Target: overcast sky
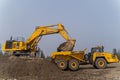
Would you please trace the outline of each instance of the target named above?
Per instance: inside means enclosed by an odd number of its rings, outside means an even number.
[[[35,29],[36,26],[52,24],[56,24],[60,21],[65,27],[69,33],[70,36],[77,40],[76,45],[74,49],[77,50],[81,50],[85,48],[88,48],[87,52],[89,52],[91,47],[99,45],[103,45],[105,46],[105,50],[108,51],[112,52],[112,49],[115,48],[120,49],[120,0],[0,0],[0,43],[3,43],[4,41],[9,39],[11,35],[15,37],[18,36],[22,36],[26,38],[24,39],[27,39]],[[44,36],[43,36],[39,44],[40,48],[44,51],[45,55],[50,55],[52,51],[56,51],[56,50],[59,45],[60,44],[65,41],[59,34],[54,34],[56,35]]]

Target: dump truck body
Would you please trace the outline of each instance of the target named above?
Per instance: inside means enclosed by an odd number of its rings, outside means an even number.
[[[75,59],[79,61],[80,62],[85,62],[84,57],[85,52],[83,51],[66,51],[62,52],[53,52],[51,55],[52,59],[59,60],[63,59],[67,61],[69,61],[71,59]]]
[[[86,62],[85,57],[84,59],[85,51],[85,50],[81,51],[69,51],[57,52],[53,52],[51,55],[51,57],[53,60],[57,65],[60,69],[64,70],[68,68],[70,68],[72,70],[77,70],[79,68],[79,64],[82,62]]]

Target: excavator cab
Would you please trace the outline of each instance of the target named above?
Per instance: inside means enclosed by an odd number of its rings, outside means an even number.
[[[17,41],[13,40],[7,40],[5,45],[5,49],[12,49],[14,41],[15,42]]]

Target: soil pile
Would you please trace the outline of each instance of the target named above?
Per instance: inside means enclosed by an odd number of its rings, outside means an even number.
[[[59,45],[59,48],[58,46],[57,51],[72,51],[74,47],[75,41],[76,40],[72,40],[65,42]]]
[[[13,79],[17,79],[24,80],[22,79],[27,80],[25,79],[29,80],[27,79],[37,80],[41,80],[39,79],[43,80],[47,80],[50,79],[50,80],[60,77],[58,76],[60,71],[55,64],[50,61],[41,59],[36,59],[32,58],[34,59],[24,58],[18,58],[14,57],[14,58],[9,57],[9,60],[7,62],[7,66],[5,66],[4,70],[4,74],[8,76],[8,78]]]

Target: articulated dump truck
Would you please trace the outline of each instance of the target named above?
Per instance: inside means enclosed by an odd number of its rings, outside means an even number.
[[[85,63],[93,65],[94,68],[99,69],[103,69],[107,67],[107,64],[114,63],[118,62],[119,61],[117,56],[114,54],[106,52],[104,52],[102,47],[93,47],[92,49],[91,47],[91,52],[87,54],[85,54],[86,49],[85,49],[82,51],[69,51],[57,52],[53,52],[51,55],[51,56],[53,60],[57,65],[60,69],[65,70],[69,68],[69,69],[75,71],[73,70],[78,70],[81,63],[82,64],[87,64]]]
[[[76,40],[68,36],[68,33],[64,26],[60,23],[56,24],[58,25],[39,26],[38,26],[30,36],[25,41],[23,40],[15,40],[11,38],[9,39],[11,40],[6,40],[6,41],[2,46],[2,51],[7,53],[13,56],[26,56],[35,57],[39,52],[38,44],[43,36],[45,35],[58,34],[58,33],[67,41],[63,43],[57,48],[57,52],[55,52],[51,53],[51,57],[52,59],[57,65],[60,69],[65,70],[68,68],[72,70],[76,70],[79,69],[79,65],[82,63],[87,63],[91,64],[96,68],[100,69],[102,68],[106,68],[107,64],[112,63],[118,62],[118,59],[116,55],[114,54],[108,53],[103,51],[103,47],[96,47],[92,48],[90,53],[86,55],[85,53],[86,49],[85,49],[81,51],[73,51]],[[57,28],[53,27],[56,26]]]

